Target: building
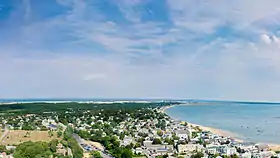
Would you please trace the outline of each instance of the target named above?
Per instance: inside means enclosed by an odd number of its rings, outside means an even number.
[[[253,155],[249,152],[247,152],[242,154],[241,153],[241,158],[251,158],[252,156]]]
[[[257,144],[256,147],[257,148],[259,152],[264,151],[268,151],[269,150],[269,146],[266,144]]]
[[[151,146],[153,142],[154,141],[147,140],[145,141],[143,141],[143,143],[144,147]]]
[[[236,148],[234,147],[230,147],[226,145],[214,145],[212,146],[211,146],[207,148],[207,152],[210,154],[215,154],[219,153],[218,154],[230,156],[236,154],[237,152]]]
[[[163,155],[171,153],[173,153],[173,145],[149,145],[147,146],[146,147],[146,152],[147,150],[150,154],[151,155],[156,156]]]
[[[142,148],[137,148],[132,151],[136,154],[143,154],[144,152]]]
[[[217,148],[214,146],[209,147],[207,149],[207,153],[213,155],[217,154],[218,152],[217,153]]]
[[[49,125],[50,124],[56,125],[56,124],[55,120],[51,119],[46,119],[42,120],[42,125],[46,126],[47,128]]]
[[[11,146],[7,145],[6,148],[8,150],[15,150],[16,148],[16,146]]]
[[[226,145],[220,145],[222,146],[217,146],[217,152],[223,155],[227,155],[228,156],[233,155],[237,153],[237,151],[235,147],[230,147]]]
[[[56,146],[57,151],[55,152],[60,155],[66,156],[67,150],[63,148],[65,147],[60,143]]]
[[[133,142],[133,138],[131,137],[125,136],[121,143],[122,146],[126,146],[131,144]]]
[[[200,145],[198,144],[182,144],[184,145],[181,144],[177,146],[178,153],[185,153],[194,151],[198,151]]]
[[[252,157],[255,158],[269,158],[273,156],[274,154],[275,156],[275,153],[271,151],[262,151],[264,152],[254,153]]]
[[[182,140],[187,140],[191,138],[191,132],[188,130],[176,130],[175,132],[176,136],[180,138]]]

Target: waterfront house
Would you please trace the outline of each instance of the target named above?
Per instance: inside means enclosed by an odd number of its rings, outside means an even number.
[[[256,148],[257,148],[259,152],[264,151],[268,151],[269,150],[269,146],[266,144],[256,144]]]
[[[254,153],[253,153],[252,157],[255,158],[269,158],[275,155],[275,153],[271,151],[262,151],[264,152]]]

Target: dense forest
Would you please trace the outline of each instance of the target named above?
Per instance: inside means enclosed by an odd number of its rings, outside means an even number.
[[[164,106],[172,104],[179,104],[176,102],[160,102],[140,103],[133,102],[125,103],[110,103],[112,104],[104,103],[79,103],[75,102],[61,103],[45,103],[41,102],[43,103],[22,103],[8,104],[4,104],[0,105],[0,113],[9,113],[13,114],[24,113],[36,113],[47,112],[60,111],[64,111],[68,109],[75,110],[98,110],[102,109],[107,110],[120,110],[124,109],[128,110],[131,109],[135,109],[151,107],[155,107]]]

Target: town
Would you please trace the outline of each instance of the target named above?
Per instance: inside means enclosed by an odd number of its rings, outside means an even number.
[[[172,119],[163,111],[165,107],[170,105],[179,104],[168,102],[142,103],[130,103],[87,103],[87,105],[79,106],[84,108],[78,109],[72,108],[80,105],[68,106],[57,104],[54,106],[65,106],[65,108],[46,111],[35,111],[13,112],[13,110],[1,111],[0,122],[1,120],[0,154],[0,158],[35,158],[39,157],[50,158],[90,158],[92,157],[99,158],[103,157],[108,158],[130,158],[134,157],[140,158],[144,157],[151,158],[203,158],[231,158],[257,158],[280,157],[279,152],[270,150],[269,146],[265,144],[257,144],[249,142],[243,142],[237,141],[233,138],[218,135],[202,129],[186,122]],[[90,106],[90,108],[85,107]]]

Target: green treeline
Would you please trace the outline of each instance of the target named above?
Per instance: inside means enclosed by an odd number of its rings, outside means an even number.
[[[0,112],[2,112],[7,113],[7,112],[16,114],[21,113],[38,113],[47,112],[60,111],[64,111],[68,109],[77,110],[98,110],[102,109],[107,110],[114,110],[112,111],[126,109],[126,110],[138,108],[156,107],[161,106],[168,105],[172,104],[169,102],[147,103],[133,103],[135,102],[127,103],[115,103],[109,104],[103,103],[105,104],[99,103],[101,104],[89,103],[85,103],[69,102],[67,103],[25,103],[5,104],[0,106]],[[179,103],[173,102],[172,103],[173,104],[177,104]]]
[[[64,138],[63,138],[67,143],[68,147],[72,150],[73,156],[73,158],[82,158],[83,156],[83,151],[80,147],[77,141],[74,139],[73,134],[73,129],[69,126],[68,126],[65,131],[64,134]]]

